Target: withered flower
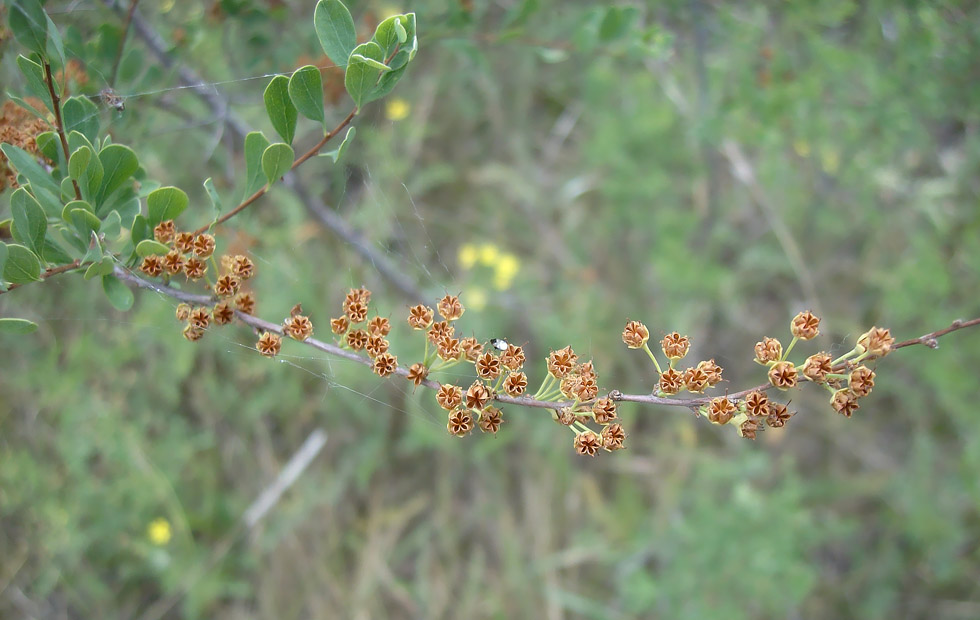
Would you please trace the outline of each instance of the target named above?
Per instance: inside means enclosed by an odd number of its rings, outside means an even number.
[[[190,324],[189,324],[184,327],[182,333],[185,339],[192,342],[196,341],[202,338],[205,332],[205,330]]]
[[[791,322],[791,332],[793,336],[801,340],[810,340],[816,337],[819,333],[819,329],[820,319],[814,315],[809,311],[805,311],[797,314]]]
[[[802,369],[803,375],[809,380],[818,383],[826,382],[828,374],[832,372],[831,360],[831,355],[825,352],[820,352],[807,358]]]
[[[348,332],[347,337],[347,345],[353,350],[358,351],[362,349],[366,346],[368,339],[367,331],[360,329]]]
[[[207,233],[203,233],[194,238],[193,244],[193,251],[199,258],[208,258],[213,254],[215,247],[215,240],[213,236]]]
[[[740,425],[738,430],[739,436],[749,439],[755,439],[760,424],[754,420],[747,420]]]
[[[186,254],[192,252],[194,248],[194,235],[190,232],[178,232],[174,237],[174,248],[181,252]]]
[[[446,361],[455,360],[459,358],[462,353],[458,339],[447,335],[440,338],[436,344],[437,350],[437,355],[442,359]]]
[[[573,443],[575,451],[579,454],[594,457],[602,445],[600,437],[594,432],[590,430],[576,435]]]
[[[423,363],[415,363],[410,366],[407,374],[406,379],[414,383],[417,388],[426,378],[428,374],[428,369]]]
[[[236,294],[241,284],[240,279],[236,276],[229,274],[227,274],[218,278],[215,284],[214,289],[215,294],[221,297],[228,297]]]
[[[199,307],[192,310],[189,319],[189,324],[202,329],[209,328],[211,317],[209,309],[205,307]]]
[[[473,382],[466,392],[465,398],[466,408],[482,410],[485,405],[491,400],[492,395],[489,389],[480,381],[478,380]]]
[[[773,428],[780,428],[784,427],[786,423],[794,414],[788,410],[787,406],[780,403],[772,402],[770,405],[770,412],[766,418],[766,424]]]
[[[611,424],[602,429],[601,434],[602,447],[608,451],[613,451],[623,449],[625,440],[627,436],[621,424]]]
[[[723,368],[716,363],[714,359],[703,361],[698,363],[697,367],[707,375],[708,379],[708,386],[713,387],[722,381]]]
[[[755,361],[761,364],[766,364],[779,361],[782,355],[782,345],[776,338],[766,337],[755,345]]]
[[[746,408],[749,414],[760,417],[768,416],[770,412],[769,404],[770,402],[768,397],[763,391],[753,391],[746,395],[745,400]]]
[[[202,278],[206,274],[207,268],[206,264],[201,260],[193,256],[184,260],[184,273],[188,279],[195,280]]]
[[[280,352],[281,346],[281,336],[271,332],[263,332],[256,344],[256,349],[263,355],[267,357],[274,357]]]
[[[701,393],[709,386],[708,375],[699,367],[689,368],[683,372],[683,381],[686,389],[693,393]]]
[[[184,260],[182,254],[177,250],[172,250],[163,257],[163,264],[166,270],[171,274],[177,274],[184,270]]]
[[[511,372],[504,381],[503,388],[506,394],[515,397],[522,395],[526,390],[528,383],[526,375],[522,372]]]
[[[830,403],[834,410],[848,418],[852,416],[853,412],[859,408],[858,399],[850,389],[843,389],[835,392],[831,398]]]
[[[413,329],[422,330],[426,329],[433,323],[434,313],[432,309],[426,306],[420,304],[410,308],[409,312],[408,323]]]
[[[589,401],[595,398],[598,393],[598,387],[595,379],[591,376],[584,377],[580,376],[573,387],[573,394],[581,401]]]
[[[153,231],[155,240],[164,244],[169,244],[173,241],[176,234],[176,229],[173,220],[166,220],[156,225]]]
[[[721,425],[726,424],[734,417],[736,410],[734,403],[726,397],[716,397],[711,400],[708,407],[708,412],[707,416],[710,422]]]
[[[674,395],[680,392],[684,384],[682,374],[674,369],[669,368],[660,375],[659,386],[660,391],[667,395]]]
[[[467,360],[471,362],[475,362],[483,352],[483,345],[474,337],[465,337],[460,340],[460,347]]]
[[[501,363],[510,370],[515,371],[522,367],[526,360],[524,352],[522,347],[510,344],[507,349],[507,350],[501,353],[500,358]]]
[[[569,426],[577,420],[577,416],[572,412],[570,407],[562,407],[555,411],[553,415],[554,419],[560,424],[565,426]]]
[[[427,336],[432,344],[437,344],[442,338],[447,337],[452,338],[455,334],[455,328],[448,321],[434,322],[429,329]]]
[[[372,370],[381,377],[386,377],[394,373],[397,369],[397,357],[387,352],[379,355],[374,359]]]
[[[617,418],[617,407],[616,402],[607,397],[596,400],[591,407],[596,422],[603,425],[607,424]]]
[[[798,372],[794,365],[788,361],[782,361],[775,364],[769,369],[768,376],[770,383],[774,386],[780,389],[787,389],[796,387],[798,378]]]
[[[241,292],[235,299],[235,303],[238,310],[243,313],[251,315],[254,313],[255,305],[255,300],[254,295],[250,292]]]
[[[365,350],[370,358],[376,358],[380,355],[388,351],[389,347],[389,341],[382,336],[368,336],[368,339],[365,345]]]
[[[447,410],[452,410],[461,404],[463,395],[462,390],[459,386],[449,384],[442,384],[436,393],[436,399],[440,407]]]
[[[642,348],[649,338],[649,330],[642,322],[632,320],[627,322],[622,335],[623,342],[631,349]]]
[[[498,408],[492,406],[488,406],[480,412],[478,423],[483,432],[497,433],[502,423],[502,411]]]
[[[439,314],[447,321],[454,321],[460,318],[463,314],[465,310],[457,296],[447,295],[438,302],[437,307]]]
[[[222,301],[214,306],[212,314],[216,324],[223,325],[230,323],[234,317],[234,311],[227,301]]]
[[[556,378],[560,379],[565,377],[572,369],[578,357],[573,351],[570,346],[568,346],[558,351],[552,351],[549,356],[547,363],[549,373]]]
[[[231,262],[231,270],[233,274],[244,280],[250,279],[254,274],[254,264],[247,256],[241,255],[235,255]]]
[[[332,332],[338,335],[345,334],[350,324],[346,315],[341,316],[336,318],[331,318],[330,323]]]
[[[849,389],[857,398],[861,398],[870,394],[874,385],[875,373],[865,366],[861,365],[851,371],[848,381]]]
[[[889,329],[873,327],[860,337],[857,344],[865,351],[876,357],[883,357],[891,351],[895,339],[891,335]]]
[[[140,268],[142,272],[151,277],[158,277],[164,272],[164,264],[160,256],[155,255],[151,255],[143,258]]]
[[[352,324],[357,324],[365,321],[367,317],[368,307],[364,302],[356,301],[347,306],[345,313]]]
[[[389,319],[384,317],[376,316],[369,321],[367,325],[367,329],[370,334],[376,336],[386,336],[390,333],[391,327]]]
[[[661,345],[662,350],[667,357],[671,359],[680,359],[686,356],[690,347],[690,341],[688,337],[680,335],[677,331],[666,335],[662,340]]]
[[[313,335],[313,324],[307,316],[297,314],[286,319],[283,324],[284,333],[295,340],[302,341]]]
[[[482,379],[487,380],[495,380],[500,376],[501,370],[501,364],[499,359],[491,353],[487,352],[478,359],[475,365],[476,374]]]
[[[461,437],[469,433],[474,427],[472,416],[469,411],[462,409],[458,409],[450,412],[447,427],[449,433],[455,436]]]
[[[176,317],[178,321],[184,321],[188,319],[190,315],[192,309],[190,305],[186,303],[179,303],[176,309]]]

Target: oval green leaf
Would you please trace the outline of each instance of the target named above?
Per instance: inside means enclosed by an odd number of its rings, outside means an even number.
[[[246,180],[245,197],[250,196],[259,189],[266,183],[263,173],[262,166],[262,157],[265,149],[269,147],[270,143],[266,137],[260,132],[252,132],[246,135],[245,143]]]
[[[322,123],[324,119],[323,92],[320,72],[315,66],[307,65],[296,70],[288,81],[288,94],[296,108],[305,117]]]
[[[46,55],[47,39],[47,16],[38,0],[11,0],[8,4],[9,12],[8,18],[11,31],[18,42],[25,47],[43,57]]]
[[[53,111],[53,107],[51,99],[44,76],[43,69],[41,65],[22,55],[19,55],[16,60],[19,69],[26,79],[26,84],[28,93],[42,101],[49,111]],[[55,87],[56,93],[60,92],[56,83]]]
[[[0,333],[14,334],[19,335],[28,334],[37,331],[38,325],[32,321],[26,319],[14,318],[0,318]]]
[[[335,164],[344,154],[350,142],[354,137],[356,133],[356,128],[352,126],[348,128],[343,141],[338,148],[325,153],[321,153],[320,156],[331,157]]]
[[[10,201],[12,221],[11,232],[13,237],[37,255],[41,255],[44,247],[44,241],[47,228],[47,222],[45,214],[38,202],[23,188],[18,188],[11,196]]]
[[[6,248],[8,253],[6,262],[3,271],[3,279],[10,283],[23,284],[40,280],[40,262],[37,256],[30,250],[22,245],[14,244],[8,244]]]
[[[379,63],[383,65],[383,52],[378,44],[373,42],[368,42],[356,47],[351,54],[345,77],[345,88],[359,108],[368,101],[369,94],[377,87],[382,71],[372,65]]]
[[[320,0],[317,4],[314,14],[314,26],[321,46],[329,58],[338,66],[343,67],[347,65],[349,56],[356,44],[356,36],[354,23],[350,13],[346,6],[338,0]]]
[[[153,239],[144,239],[138,243],[135,250],[138,256],[145,257],[152,255],[164,255],[170,251],[170,247]]]
[[[273,78],[265,90],[263,97],[267,113],[274,128],[286,143],[290,144],[293,140],[298,116],[296,107],[290,99],[288,88],[290,81],[287,77],[280,75]]]
[[[98,109],[88,96],[76,96],[68,99],[64,102],[62,111],[66,134],[76,130],[91,141],[96,140],[99,132],[99,120]]]
[[[266,148],[262,156],[262,168],[269,186],[289,171],[294,159],[294,151],[289,145],[282,143],[275,143]]]
[[[94,153],[88,146],[81,146],[71,154],[68,167],[70,177],[76,180],[80,180],[86,171]]]
[[[127,311],[132,307],[134,300],[134,295],[132,291],[115,276],[110,274],[102,276],[103,289],[113,307],[120,311]]]
[[[168,186],[154,190],[147,196],[148,214],[147,219],[151,226],[155,226],[163,221],[176,219],[188,206],[188,196],[184,191],[176,187]]]
[[[104,174],[96,203],[100,203],[128,180],[136,172],[139,167],[138,159],[134,151],[125,145],[111,144],[102,149],[99,153],[99,158]]]
[[[74,208],[69,211],[69,220],[76,231],[83,238],[90,238],[92,232],[100,230],[101,222],[97,216],[86,209],[82,208]]]
[[[55,196],[61,195],[58,183],[36,161],[33,156],[17,147],[7,143],[0,145],[0,149],[19,174],[23,175],[34,188],[45,190]]]

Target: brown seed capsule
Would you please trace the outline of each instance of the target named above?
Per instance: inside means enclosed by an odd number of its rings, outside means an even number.
[[[609,425],[602,429],[601,434],[602,447],[608,451],[613,451],[623,449],[625,440],[627,436],[621,424],[616,423]]]
[[[376,336],[386,336],[390,333],[391,327],[389,319],[384,317],[376,316],[369,321],[367,325],[367,329],[370,334]]]
[[[662,350],[667,357],[671,359],[680,359],[686,356],[690,347],[690,341],[688,337],[680,335],[677,331],[666,335],[662,340],[661,345]]]
[[[185,339],[192,342],[199,340],[204,336],[205,330],[194,326],[189,324],[184,327],[182,333]]]
[[[411,307],[409,311],[408,322],[413,329],[422,330],[426,329],[433,323],[434,313],[432,309],[422,304]]]
[[[787,361],[782,361],[775,364],[769,369],[768,376],[770,383],[774,386],[780,389],[787,389],[796,387],[798,378],[798,371],[792,363]]]
[[[244,280],[250,279],[254,274],[254,264],[247,256],[241,255],[235,255],[231,262],[231,272],[237,276]]]
[[[640,348],[648,341],[650,333],[647,327],[642,322],[630,320],[627,323],[622,334],[622,340],[628,347],[633,349]]]
[[[526,390],[528,383],[525,373],[521,372],[511,372],[504,381],[503,388],[506,394],[515,397],[522,395]]]
[[[440,407],[447,410],[452,410],[461,404],[463,395],[462,389],[458,386],[450,384],[442,384],[436,394],[436,399]]]
[[[241,284],[240,279],[236,276],[228,274],[218,278],[215,284],[214,289],[215,294],[221,297],[229,297],[236,294]]]
[[[501,370],[501,364],[499,359],[491,353],[487,352],[478,359],[475,365],[476,374],[482,379],[487,380],[495,380],[500,376]]]
[[[460,340],[460,347],[466,359],[471,362],[475,362],[483,352],[483,345],[477,341],[477,339],[473,337],[465,337]]]
[[[269,357],[273,357],[279,354],[281,347],[281,336],[271,332],[263,332],[256,344],[256,349],[264,356]]]
[[[381,377],[386,377],[394,373],[397,369],[397,357],[389,353],[382,353],[375,358],[372,370]]]
[[[194,247],[194,237],[193,233],[187,232],[178,232],[174,237],[174,248],[185,254],[192,252]]]
[[[465,310],[457,296],[447,295],[438,302],[437,307],[439,314],[447,321],[454,321],[460,318],[463,314]]]
[[[577,416],[573,413],[569,407],[564,407],[557,410],[554,417],[557,422],[565,426],[569,426],[577,420]]]
[[[559,381],[559,389],[562,395],[566,398],[570,399],[574,397],[580,378],[575,375],[569,375]]]
[[[483,432],[497,433],[502,423],[502,412],[499,408],[488,406],[480,412],[478,423]]]
[[[215,249],[215,240],[213,236],[207,233],[203,233],[194,238],[193,244],[193,251],[199,258],[207,258],[211,256]]]
[[[758,391],[753,391],[746,395],[745,401],[746,409],[752,416],[763,417],[768,416],[770,412],[769,405],[769,398],[764,392]]]
[[[547,363],[549,373],[556,378],[561,379],[569,374],[578,358],[569,345],[566,347],[558,351],[551,351]]]
[[[216,324],[222,325],[229,324],[234,317],[234,311],[230,306],[227,301],[222,301],[215,305],[212,314]]]
[[[661,374],[659,382],[659,390],[667,395],[674,395],[680,392],[684,384],[682,374],[674,369],[669,368]]]
[[[331,325],[331,329],[334,334],[340,335],[345,334],[350,324],[349,320],[344,314],[343,316],[331,319],[330,323]]]
[[[736,412],[736,406],[726,397],[716,397],[711,400],[708,407],[708,412],[707,416],[710,422],[721,425],[726,424],[733,418]]]
[[[577,434],[573,443],[575,451],[579,454],[594,457],[602,445],[600,438],[596,433],[590,430]]]
[[[183,271],[184,265],[183,255],[177,250],[172,250],[163,257],[163,267],[171,274],[177,274]]]
[[[251,315],[254,313],[255,305],[255,300],[254,295],[250,292],[241,292],[235,299],[235,305],[239,311],[245,314]]]
[[[141,264],[140,270],[147,275],[151,277],[157,277],[163,273],[164,269],[164,265],[160,256],[155,255],[145,256]]]
[[[458,359],[462,354],[458,339],[448,336],[444,336],[436,343],[437,355],[443,360],[448,361]]]
[[[597,375],[594,369],[593,363],[591,360],[587,362],[579,365],[572,371],[584,380],[588,380],[597,381]]]
[[[697,368],[703,371],[706,375],[708,379],[708,386],[713,387],[722,381],[723,368],[716,363],[714,359],[698,362]]]
[[[492,396],[490,390],[481,382],[478,380],[473,382],[466,392],[465,401],[467,408],[474,409],[482,409],[490,400]]]
[[[852,416],[853,412],[859,408],[858,399],[849,389],[843,389],[835,392],[830,401],[830,403],[834,410],[848,418]]]
[[[755,440],[757,432],[759,428],[759,424],[753,420],[747,420],[740,425],[738,431],[740,436],[745,438]]]
[[[686,389],[693,393],[702,393],[708,386],[708,375],[699,367],[695,367],[684,370],[683,377],[683,381]]]
[[[208,308],[204,307],[199,307],[192,310],[189,319],[189,324],[202,329],[206,329],[210,326],[211,316]]]
[[[356,352],[362,349],[367,345],[368,337],[366,330],[359,329],[348,332],[347,337],[347,345]]]
[[[848,381],[849,390],[858,398],[862,398],[870,394],[874,385],[875,373],[867,367],[861,365],[851,371]]]
[[[802,368],[803,375],[809,380],[818,383],[826,382],[828,374],[832,372],[831,357],[827,352],[820,352],[807,358]]]
[[[604,425],[609,423],[617,418],[617,404],[611,399],[607,397],[596,400],[591,407],[596,423]]]
[[[890,330],[884,328],[872,327],[869,331],[863,334],[858,340],[858,345],[865,351],[876,357],[883,357],[889,353],[894,343],[894,339],[890,334]]]
[[[779,361],[782,355],[782,345],[776,338],[767,337],[755,345],[755,361],[762,364]]]
[[[514,345],[508,345],[507,350],[501,353],[500,358],[501,363],[510,370],[515,371],[522,367],[526,360],[522,347]]]
[[[190,305],[186,303],[179,303],[176,309],[176,317],[178,321],[186,321],[189,317],[192,309]]]
[[[810,340],[816,337],[819,333],[819,327],[820,319],[814,315],[809,311],[805,311],[797,314],[791,322],[791,332],[793,336],[801,340]]]
[[[206,264],[196,257],[190,257],[184,261],[184,273],[188,279],[195,280],[202,278],[206,274],[207,268]]]
[[[575,397],[584,402],[590,401],[596,397],[598,393],[598,387],[594,378],[590,376],[588,377],[579,377],[573,389],[573,393]]]
[[[291,309],[288,316],[293,317],[303,314],[302,307],[301,303],[296,303]]]
[[[469,411],[462,409],[458,409],[450,412],[447,427],[449,433],[455,436],[461,437],[469,433],[474,427],[472,416]]]
[[[770,405],[770,412],[766,418],[766,424],[773,428],[780,428],[784,427],[786,423],[794,414],[788,411],[787,405],[773,402]]]
[[[346,315],[352,324],[358,324],[365,321],[367,317],[368,308],[366,304],[360,301],[356,301],[348,305],[346,309]]]
[[[432,324],[428,331],[427,336],[432,344],[438,344],[440,340],[446,337],[453,337],[455,333],[455,328],[447,321],[440,321]]]
[[[300,314],[286,318],[283,324],[284,333],[295,340],[301,341],[305,340],[313,335],[314,328],[312,323],[308,317]]]
[[[153,231],[155,240],[164,244],[169,244],[173,241],[176,234],[176,229],[173,220],[166,220],[156,225]]]
[[[376,358],[383,353],[387,352],[389,348],[389,341],[382,336],[369,336],[366,344],[365,345],[365,350],[371,358]]]
[[[406,379],[414,383],[417,388],[426,378],[428,374],[428,369],[423,363],[415,363],[410,366],[407,374]]]

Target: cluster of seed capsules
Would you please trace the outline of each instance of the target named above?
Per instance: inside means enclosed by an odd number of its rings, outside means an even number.
[[[220,325],[231,323],[235,310],[248,314],[254,314],[255,300],[253,293],[242,290],[243,283],[254,276],[255,270],[253,262],[244,255],[224,255],[216,262],[214,256],[216,244],[213,235],[177,231],[173,220],[166,220],[157,225],[153,230],[155,240],[169,247],[169,253],[144,257],[139,268],[146,276],[167,280],[182,275],[189,281],[204,281],[206,287],[220,299],[212,308],[205,306],[192,307],[184,302],[177,307],[177,319],[185,323],[183,334],[187,340],[198,341],[213,323]]]
[[[801,365],[787,359],[797,342],[813,340],[819,333],[820,319],[808,310],[796,315],[790,323],[792,339],[785,351],[779,339],[766,337],[755,345],[755,362],[766,367],[768,380],[771,387],[784,391],[796,388],[805,380],[825,387],[831,394],[830,405],[843,416],[850,417],[859,406],[858,400],[870,394],[874,386],[875,372],[862,363],[882,357],[890,352],[894,341],[888,329],[873,327],[861,336],[852,350],[834,359],[832,355],[823,351],[809,356]],[[703,361],[682,371],[674,367],[686,356],[690,347],[690,339],[676,332],[666,335],[661,342],[661,350],[669,361],[665,371],[648,345],[649,330],[642,322],[628,321],[621,337],[629,348],[644,350],[654,363],[659,377],[654,393],[661,397],[669,397],[684,391],[699,394],[722,381],[722,369],[713,360]],[[698,413],[705,416],[713,424],[734,426],[741,437],[753,439],[766,427],[782,428],[793,415],[784,404],[771,400],[764,389],[748,391],[742,399],[725,396],[713,398],[697,408]]]

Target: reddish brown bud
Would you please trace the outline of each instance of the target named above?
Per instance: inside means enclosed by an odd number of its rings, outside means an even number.
[[[747,420],[739,426],[738,432],[741,437],[754,440],[756,437],[757,432],[759,428],[759,424],[754,420]]]
[[[352,324],[357,324],[365,321],[367,317],[368,308],[366,304],[359,301],[355,301],[347,306],[346,311],[346,315]]]
[[[231,265],[231,270],[233,274],[244,280],[250,279],[254,274],[254,264],[247,256],[241,255],[237,255],[232,258]]]
[[[773,402],[770,405],[770,412],[766,418],[766,424],[773,428],[780,428],[784,427],[786,423],[794,414],[788,411],[787,405]]]
[[[192,252],[194,247],[194,237],[193,233],[187,232],[178,232],[174,237],[174,248],[185,254]]]
[[[213,254],[215,247],[215,240],[213,236],[206,233],[202,233],[195,238],[193,242],[193,251],[199,258],[208,258]]]
[[[184,261],[184,273],[188,279],[195,280],[203,278],[207,271],[207,267],[205,263],[196,257],[191,256]]]
[[[255,300],[254,295],[250,292],[241,292],[235,299],[235,305],[240,312],[251,315],[254,314],[255,304]]]
[[[723,368],[718,365],[713,359],[705,361],[698,362],[697,368],[703,371],[708,379],[708,386],[713,387],[722,381]]]
[[[500,358],[501,363],[510,370],[515,371],[522,367],[526,360],[524,352],[522,347],[514,345],[508,345],[507,350],[501,353]]]
[[[558,351],[552,351],[549,356],[547,363],[549,373],[556,378],[561,379],[565,377],[572,369],[578,357],[573,351],[570,346],[568,346]]]
[[[182,272],[184,267],[184,260],[182,254],[177,250],[172,250],[162,258],[164,267],[170,274],[174,275]]]
[[[199,307],[192,310],[189,317],[189,324],[202,329],[206,329],[210,326],[211,317],[209,309],[205,307]]]
[[[439,341],[447,337],[452,338],[455,333],[455,328],[447,321],[441,321],[432,324],[427,334],[427,338],[434,344],[438,345]]]
[[[201,339],[205,332],[205,330],[195,326],[188,324],[183,328],[182,335],[189,341],[194,342]]]
[[[182,321],[186,321],[189,317],[192,309],[190,305],[186,303],[179,303],[176,309],[176,316],[177,320]]]
[[[218,278],[215,284],[214,289],[215,294],[221,297],[228,297],[236,294],[240,285],[240,279],[236,276],[228,274]]]
[[[365,345],[365,350],[371,358],[376,358],[383,353],[387,352],[389,348],[389,341],[382,336],[369,336],[366,344]]]
[[[487,352],[478,359],[475,365],[476,374],[482,379],[487,380],[495,380],[500,376],[501,370],[501,364],[499,359],[491,353]]]
[[[483,345],[477,341],[477,339],[473,337],[465,337],[460,340],[460,347],[467,360],[471,362],[475,362],[483,352]]]
[[[859,408],[858,399],[849,389],[843,389],[835,392],[830,401],[831,406],[839,413],[849,418]]]
[[[331,319],[330,323],[332,332],[337,335],[341,335],[345,333],[350,325],[349,320],[345,314],[343,316]]]
[[[390,333],[391,327],[389,319],[384,317],[376,316],[369,321],[367,325],[367,329],[370,334],[376,336],[386,336]]]
[[[753,391],[746,395],[745,402],[746,408],[749,414],[760,417],[765,417],[770,413],[768,396],[763,391]]]
[[[708,375],[700,367],[689,368],[683,372],[683,381],[686,389],[693,393],[702,393],[708,386]]]
[[[459,339],[449,336],[442,336],[436,344],[437,350],[437,355],[443,360],[448,361],[457,359],[463,354],[460,348]]]
[[[368,337],[366,330],[359,329],[348,332],[347,337],[347,345],[356,352],[362,349],[367,345]]]

